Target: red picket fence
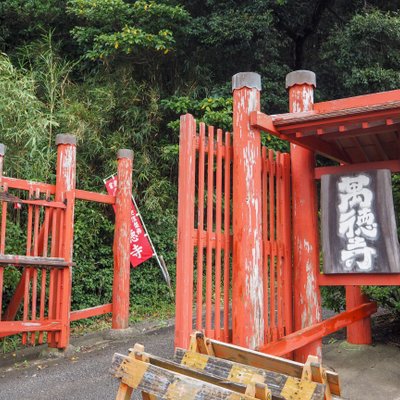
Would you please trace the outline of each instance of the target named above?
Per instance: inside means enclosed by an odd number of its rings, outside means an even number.
[[[273,342],[292,332],[292,253],[291,244],[290,167],[290,156],[286,153],[275,152],[263,147],[262,152],[262,162],[263,230],[263,277],[264,309],[264,321],[265,343]]]
[[[83,310],[71,311],[71,275],[74,264],[72,260],[74,219],[74,208],[76,199],[98,202],[113,205],[117,204],[117,211],[121,206],[121,198],[128,197],[125,207],[129,216],[131,190],[126,197],[122,190],[117,190],[117,195],[113,196],[75,189],[76,152],[75,137],[68,135],[57,135],[57,154],[56,185],[11,178],[3,176],[4,146],[0,144],[0,338],[16,334],[22,334],[22,344],[40,344],[46,341],[52,347],[65,348],[69,344],[70,322],[81,319],[113,312],[113,328],[121,328],[114,320],[119,318],[123,307],[124,314],[129,307],[129,291],[119,294],[119,301]],[[2,303],[4,295],[4,273],[7,268],[22,269],[21,277],[6,308]],[[6,238],[11,234],[9,223],[11,218],[18,218],[18,224],[25,229],[26,234],[22,242],[17,244],[14,237],[13,245],[19,247],[16,254],[7,254]],[[121,184],[130,189],[132,173],[132,161],[121,155],[118,161],[118,174]],[[128,288],[129,286],[129,244],[115,246],[114,253],[115,260],[128,259]],[[115,231],[115,243],[120,243],[122,230],[117,227]],[[114,274],[114,286],[118,287],[120,274]],[[120,225],[120,217],[117,212],[116,223]],[[127,316],[123,322],[127,326]],[[119,262],[119,269],[123,263]]]
[[[191,114],[181,117],[179,169],[177,264],[176,317],[175,346],[187,347],[190,333],[193,329],[204,330],[207,337],[228,342],[232,340],[232,320],[230,310],[232,283],[232,215],[232,155],[231,134],[200,123],[197,130],[195,120]],[[268,343],[279,338],[292,331],[292,311],[290,215],[290,159],[288,154],[277,153],[263,148],[263,225],[269,229],[264,229],[263,245],[264,259],[262,280],[264,288],[264,308],[265,342]]]

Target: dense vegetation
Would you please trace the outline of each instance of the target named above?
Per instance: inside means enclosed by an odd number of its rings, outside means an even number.
[[[177,188],[178,133],[177,116],[190,110],[200,120],[230,129],[231,105],[230,80],[232,75],[240,71],[258,71],[263,77],[262,108],[271,114],[287,111],[287,102],[284,81],[286,73],[294,69],[310,69],[316,72],[318,81],[317,101],[400,87],[400,18],[397,1],[336,0],[136,0],[2,0],[0,6],[0,140],[8,146],[5,171],[7,175],[54,182],[55,134],[72,133],[78,137],[78,186],[83,189],[102,190],[102,180],[115,170],[115,155],[118,148],[134,148],[134,191],[154,242],[174,277]],[[81,308],[109,301],[111,295],[113,214],[111,209],[79,202],[76,212],[75,268],[73,278],[73,308]],[[132,271],[132,302],[136,311],[155,313],[172,308],[168,291],[154,262]],[[399,289],[375,290],[375,295],[399,310]],[[15,283],[17,275],[11,274],[5,278],[8,291]],[[285,144],[268,137],[271,147],[284,148]],[[15,237],[22,235],[15,223]]]

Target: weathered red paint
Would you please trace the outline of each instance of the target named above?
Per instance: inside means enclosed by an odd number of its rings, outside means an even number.
[[[358,321],[352,324],[347,327],[347,341],[352,344],[361,344],[368,345],[372,343],[371,320],[369,316],[366,316],[365,318]],[[361,292],[361,287],[357,286],[346,286],[346,310],[349,310],[358,306],[368,301],[368,297]]]
[[[117,187],[115,207],[115,224],[114,247],[114,268],[113,291],[113,304],[112,329],[126,329],[129,325],[129,308],[130,274],[130,246],[131,208],[133,152],[125,149],[119,151],[117,157],[118,158]]]
[[[316,324],[297,331],[288,335],[276,342],[267,344],[259,348],[258,351],[277,356],[281,356],[293,351],[311,344],[325,336],[337,331],[347,326],[358,323],[356,322],[364,319],[377,311],[377,305],[373,302],[367,302],[352,308],[344,312]]]
[[[192,115],[187,114],[181,117],[180,138],[179,167],[178,208],[177,244],[176,279],[176,303],[175,332],[175,346],[180,347],[187,348],[189,343],[189,337],[192,331],[193,284],[193,261],[194,254],[193,239],[191,233],[193,229],[194,219],[195,177],[195,156],[196,122]]]
[[[62,238],[59,243],[59,256],[63,258],[67,262],[72,262],[73,244],[74,220],[75,191],[76,179],[76,140],[74,136],[70,135],[57,135],[56,141],[57,149],[56,186],[55,201],[66,202],[66,210],[62,213],[63,217],[60,223],[60,234]],[[62,327],[57,346],[63,348],[67,347],[69,343],[70,331],[70,318],[72,271],[72,267],[66,267],[58,272],[61,286],[59,296],[59,311]]]
[[[253,349],[264,343],[264,314],[262,278],[263,274],[262,253],[262,206],[261,177],[262,169],[260,132],[250,126],[250,113],[260,109],[260,100],[261,80],[258,74],[244,73],[233,76],[233,253],[232,286],[232,339],[234,344]]]
[[[294,329],[297,331],[316,324],[321,321],[320,291],[318,286],[319,262],[318,232],[316,186],[314,180],[315,153],[291,143],[292,179],[293,246],[294,292]],[[289,88],[289,108],[291,113],[303,112],[312,110],[313,104],[313,94],[315,83],[311,81],[313,76],[310,72],[306,77],[311,79],[292,84]],[[295,359],[300,362],[305,362],[309,354],[321,356],[321,341],[317,340],[303,348],[297,349],[295,353]]]

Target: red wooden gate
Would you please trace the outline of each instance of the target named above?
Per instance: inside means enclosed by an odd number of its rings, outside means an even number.
[[[75,189],[76,151],[76,141],[73,135],[56,135],[57,151],[56,185],[11,178],[3,176],[4,145],[0,144],[0,338],[15,334],[22,334],[22,343],[35,345],[47,341],[50,347],[66,348],[69,344],[70,322],[107,313],[113,312],[112,328],[117,329],[127,328],[129,321],[129,242],[125,238],[129,238],[131,201],[132,169],[133,151],[124,149],[118,152],[118,185],[116,197],[103,194]],[[71,311],[71,286],[74,214],[74,207],[76,199],[116,205],[116,226],[114,236],[114,266],[113,303],[101,305],[87,309]],[[4,293],[4,272],[11,268],[23,269],[20,280],[6,307],[3,303]],[[11,248],[5,239],[13,234],[9,224],[14,217],[18,220],[18,224],[25,233],[19,244],[14,238]]]
[[[187,347],[190,333],[193,329],[204,330],[208,337],[230,342],[232,338],[232,325],[230,307],[232,299],[232,216],[232,155],[231,134],[202,123],[196,128],[196,122],[191,114],[181,116],[179,172],[178,215],[176,312],[175,346]],[[292,331],[292,298],[290,216],[290,155],[263,149],[262,153],[263,227],[263,275],[258,278],[263,282],[264,296],[264,307],[265,343],[277,340]]]

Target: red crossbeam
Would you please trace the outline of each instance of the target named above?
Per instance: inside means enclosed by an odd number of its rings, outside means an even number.
[[[107,304],[81,310],[73,311],[70,314],[70,321],[75,321],[83,319],[101,315],[112,312],[112,304],[110,303],[111,304]]]
[[[368,302],[348,311],[343,312],[335,316],[321,322],[288,335],[280,340],[261,346],[258,351],[270,354],[277,356],[281,356],[291,352],[334,332],[335,332],[357,321],[365,318],[376,312],[377,306],[375,302]]]
[[[23,332],[48,331],[56,331],[61,329],[61,325],[60,321],[48,321],[50,320],[42,322],[37,322],[9,321],[2,321],[0,324],[0,337]]]

